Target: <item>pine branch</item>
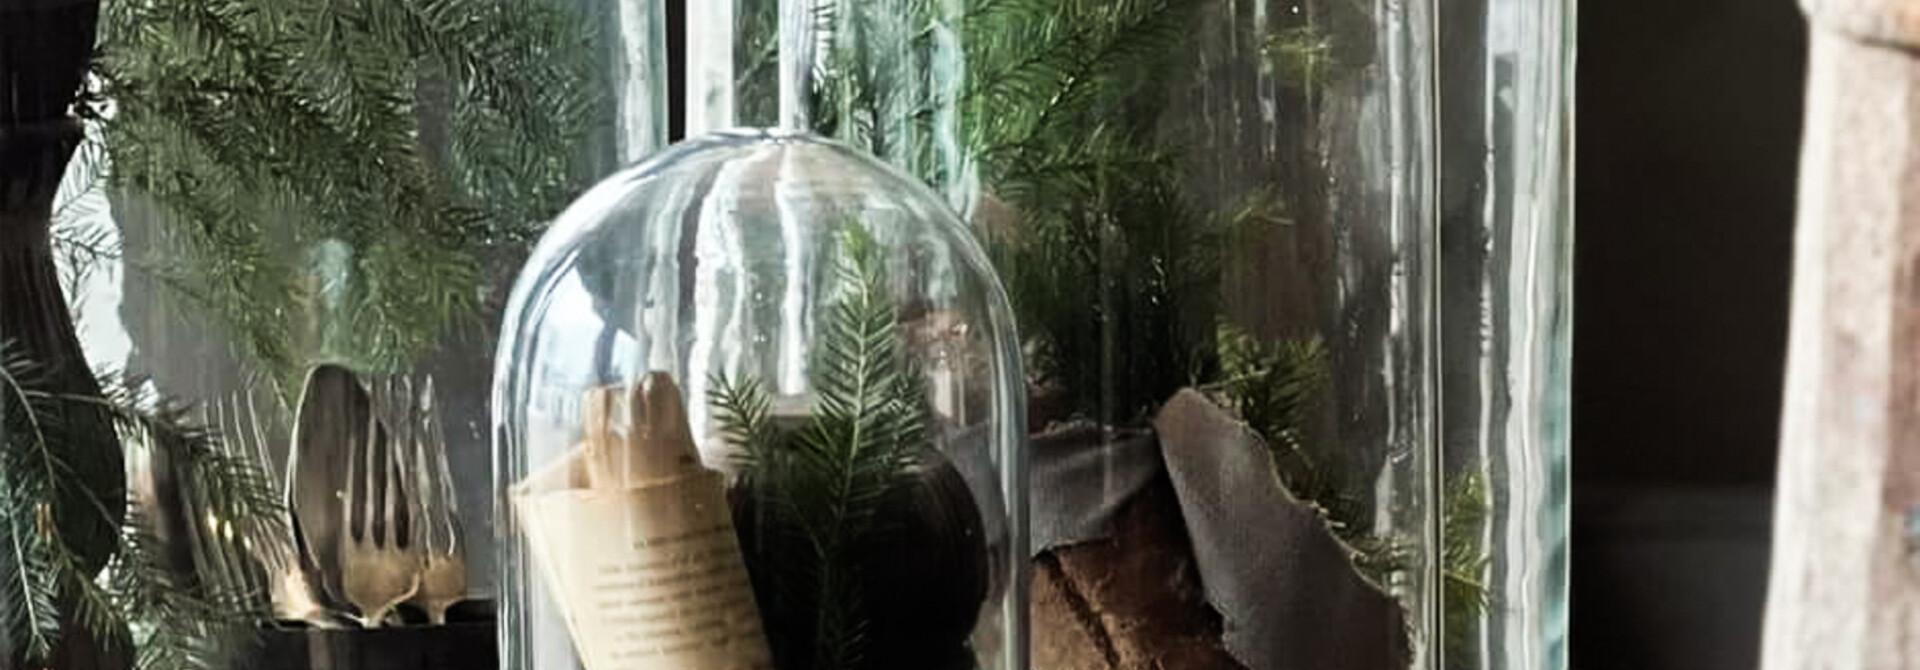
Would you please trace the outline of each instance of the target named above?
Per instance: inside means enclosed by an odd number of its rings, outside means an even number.
[[[1050,11],[1018,2],[982,9],[969,17],[969,60],[973,65],[965,97],[974,126],[968,134],[983,153],[1030,149],[1083,133],[1090,118],[1126,110],[1123,100],[1163,76],[1199,5],[1195,0],[1123,0],[1107,3],[1061,3]],[[1151,129],[1156,104],[1137,112],[1129,130]]]
[[[1325,350],[1317,340],[1294,342],[1262,342],[1239,330],[1223,325],[1218,336],[1222,379],[1202,387],[1245,421],[1266,442],[1279,482],[1297,498],[1322,510],[1332,531],[1355,550],[1355,566],[1376,583],[1385,583],[1420,564],[1416,546],[1402,538],[1374,536],[1361,503],[1348,493],[1351,485],[1336,454],[1311,450],[1302,433],[1312,401],[1327,380]],[[1442,606],[1450,667],[1471,667],[1469,642],[1492,600],[1485,578],[1491,560],[1482,541],[1491,507],[1484,474],[1470,470],[1448,479],[1437,511],[1442,523],[1442,542],[1431,557],[1441,565]]]
[[[90,527],[83,519],[90,514],[113,516],[96,501],[90,510],[86,502],[93,493],[65,459],[59,447],[71,425],[63,408],[51,403],[37,376],[38,367],[0,343],[0,518],[0,550],[6,553],[0,560],[0,609],[8,637],[20,648],[7,653],[23,653],[29,663],[48,660],[63,631],[61,605],[72,581],[86,579],[92,574],[68,544],[68,539]]]
[[[1270,35],[1263,47],[1263,54],[1269,61],[1279,81],[1296,86],[1313,86],[1326,80],[1335,70],[1337,65],[1332,54],[1332,40],[1324,31],[1314,26],[1298,26],[1277,31]]]
[[[119,648],[123,643],[121,633],[129,629],[129,621],[117,603],[117,598],[99,582],[88,577],[88,571],[81,564],[77,555],[70,551],[59,551],[52,554],[54,560],[49,567],[51,574],[56,576],[61,599],[69,617],[82,629],[90,633],[96,645],[103,653],[130,652],[134,650]]]
[[[262,464],[220,445],[220,435],[189,420],[192,411],[157,396],[140,381],[109,376],[103,382],[105,398],[85,400],[96,403],[113,418],[130,444],[137,448],[165,450],[168,461],[174,463],[186,480],[186,486],[204,496],[205,508],[234,523],[242,536],[259,546],[268,546],[270,538],[285,537],[290,531],[286,524],[287,510]]]
[[[736,4],[736,25],[734,61],[739,65],[734,87],[738,123],[745,126],[768,127],[778,125],[779,57],[780,53],[778,0],[744,0]]]
[[[74,310],[78,312],[85,299],[88,281],[103,262],[118,261],[121,256],[115,233],[109,224],[98,217],[104,204],[99,188],[105,183],[105,149],[96,132],[84,138],[76,150],[55,199],[50,236],[60,271],[60,283]]]
[[[51,378],[38,361],[28,360],[8,342],[0,342],[0,393],[7,396],[0,422],[6,423],[6,444],[0,444],[0,470],[4,470],[23,505],[36,501],[46,503],[37,507],[17,507],[3,512],[34,518],[40,532],[55,533],[54,550],[78,552],[89,574],[100,570],[114,549],[114,530],[121,519],[120,500],[123,496],[125,476],[114,453],[101,451],[118,448],[109,418],[89,407],[61,401],[55,390],[85,392]]]
[[[15,642],[28,660],[47,659],[62,632],[57,603],[59,592],[59,573],[54,570],[52,536],[39,526],[43,517],[41,503],[26,497],[9,481],[8,492],[0,496],[0,502],[7,505],[9,513],[4,523],[8,556],[0,564],[6,571],[0,582],[4,618],[8,638]],[[18,509],[29,510],[23,515],[13,514]]]
[[[759,527],[778,536],[763,540],[788,549],[749,563],[763,572],[755,580],[775,590],[762,606],[790,624],[803,621],[807,639],[782,638],[782,629],[773,627],[776,651],[802,667],[829,670],[861,667],[868,624],[863,615],[860,547],[869,546],[885,498],[907,482],[929,440],[925,383],[904,360],[897,312],[888,293],[883,258],[870,234],[855,224],[842,235],[836,267],[839,293],[823,325],[810,375],[815,396],[813,412],[804,425],[788,433],[773,426],[770,399],[757,381],[736,382],[718,376],[709,398],[724,436],[744,448],[740,461],[743,485],[760,516]]]
[[[175,464],[182,491],[197,498],[200,509],[233,522],[238,533],[256,547],[287,533],[284,510],[265,473],[256,464],[220,448],[213,433],[184,421],[186,412],[157,399],[138,382],[107,378],[100,397],[48,392],[33,382],[34,363],[0,349],[0,518],[0,622],[28,660],[47,660],[68,622],[82,627],[102,644],[115,644],[130,627],[152,630],[137,648],[144,667],[156,670],[214,670],[232,649],[231,635],[258,622],[265,606],[261,594],[234,594],[182,587],[136,508],[118,528],[118,551],[107,564],[104,579],[96,580],[94,570],[64,535],[71,519],[90,516],[114,519],[106,505],[82,485],[82,474],[64,459],[64,445],[91,424],[66,420],[70,416],[102,416],[117,428],[128,447],[166,450],[166,461]]]
[[[778,434],[772,421],[771,400],[764,388],[756,379],[737,383],[725,375],[716,374],[711,377],[709,404],[715,408],[715,420],[722,438],[730,444],[756,446],[761,452]]]
[[[1492,591],[1486,580],[1492,559],[1485,546],[1484,538],[1491,509],[1490,495],[1484,473],[1468,471],[1450,478],[1444,491],[1442,509],[1442,544],[1440,557],[1444,582],[1442,591],[1446,657],[1449,668],[1478,668],[1476,647],[1469,642],[1478,635],[1486,613],[1492,605]]]
[[[512,0],[414,0],[308,3],[291,0],[108,0],[103,7],[102,52],[95,74],[118,111],[104,121],[114,183],[148,195],[168,213],[160,223],[191,261],[174,265],[165,286],[185,289],[241,347],[253,365],[288,381],[306,359],[327,354],[374,371],[398,367],[437,343],[444,329],[471,315],[477,304],[480,250],[494,244],[528,240],[579,188],[585,176],[573,149],[591,126],[598,99],[591,81],[585,26],[553,6]],[[347,300],[317,315],[298,287],[311,282],[310,249],[333,242],[352,250]],[[331,325],[332,341],[293,331],[298,314]],[[418,97],[430,77],[447,95]]]
[[[1222,324],[1216,337],[1222,378],[1202,387],[1245,421],[1263,439],[1280,482],[1298,499],[1320,509],[1337,535],[1369,556],[1363,561],[1371,573],[1382,574],[1396,570],[1401,562],[1390,544],[1369,536],[1364,512],[1349,490],[1338,454],[1311,449],[1303,433],[1310,407],[1327,380],[1326,353],[1319,340],[1263,342],[1236,328]]]
[[[979,5],[964,18],[969,67],[963,102],[968,146],[978,158],[989,190],[1019,210],[1021,230],[993,251],[1023,324],[1028,324],[1036,378],[1064,389],[1074,411],[1115,424],[1137,419],[1185,383],[1212,368],[1210,342],[1217,309],[1219,225],[1185,201],[1173,153],[1154,138],[1165,101],[1158,95],[1200,4],[1194,0],[1126,0],[1108,3],[1057,3],[1032,0],[997,0]]]
[[[109,570],[107,588],[135,630],[136,668],[140,670],[224,670],[243,642],[254,632],[259,620],[253,610],[228,606],[234,599],[185,580],[166,562],[164,545],[150,530],[152,521],[137,509],[123,530],[123,550]]]
[[[89,280],[104,263],[121,261],[121,249],[116,238],[117,233],[110,224],[98,219],[68,218],[56,220],[50,232],[53,247],[61,273],[60,283],[74,310],[79,311],[78,305],[84,300]],[[80,217],[81,208],[71,208],[67,216]]]
[[[0,402],[5,414],[0,414],[0,435],[6,439],[5,468],[0,471],[21,473],[35,478],[10,482],[6,488],[21,496],[15,500],[24,504],[33,499],[25,496],[46,496],[57,479],[57,473],[66,469],[50,438],[58,436],[60,413],[50,411],[43,392],[35,389],[36,364],[11,350],[7,343],[0,343]],[[17,519],[33,516],[31,509],[8,509],[6,516]]]
[[[1181,200],[1173,155],[1153,140],[1163,102],[1155,99],[1195,13],[1199,0],[1123,0],[1101,4],[1049,0],[986,0],[955,16],[936,3],[901,0],[876,11],[844,12],[831,3],[816,21],[820,35],[811,105],[816,129],[860,146],[940,187],[956,178],[938,152],[959,150],[976,162],[992,194],[1020,210],[1020,244],[992,249],[1024,325],[1030,323],[1036,376],[1065,386],[1076,410],[1110,421],[1133,420],[1212,363],[1207,358],[1219,279],[1214,225]],[[951,91],[932,86],[948,74],[933,70],[938,31],[954,31],[966,62],[964,81]],[[962,149],[934,147],[934,111],[950,106],[959,110]],[[1086,287],[1096,287],[1097,307],[1088,311]],[[1125,369],[1109,369],[1107,361],[1122,361]]]
[[[1207,386],[1225,397],[1228,405],[1276,448],[1285,450],[1284,457],[1304,460],[1310,468],[1314,459],[1304,453],[1301,433],[1311,401],[1323,386],[1327,377],[1324,346],[1317,340],[1265,343],[1230,325],[1221,325],[1218,333],[1222,379]]]

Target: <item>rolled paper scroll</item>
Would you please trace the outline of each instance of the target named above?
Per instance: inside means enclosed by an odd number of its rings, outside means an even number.
[[[679,391],[670,374],[649,374],[627,399],[619,387],[597,387],[584,394],[584,440],[551,468],[531,475],[513,488],[512,501],[537,565],[552,591],[586,670],[771,670],[773,663],[727,504],[723,475],[702,466]]]

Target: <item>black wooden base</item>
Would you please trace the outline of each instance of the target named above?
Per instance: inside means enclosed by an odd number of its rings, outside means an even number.
[[[320,629],[291,624],[263,631],[250,650],[239,658],[231,670],[491,670],[498,667],[497,641],[490,603],[473,601],[459,603],[450,613],[448,625],[426,626],[414,612],[404,612],[410,624],[374,629]]]

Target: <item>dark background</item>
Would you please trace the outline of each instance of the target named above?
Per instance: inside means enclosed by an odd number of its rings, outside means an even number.
[[[1785,346],[1794,187],[1805,57],[1805,25],[1793,3],[1782,0],[1612,0],[1582,2],[1579,11],[1574,437],[1573,666],[1579,670],[1608,668],[1714,670],[1756,668]]]

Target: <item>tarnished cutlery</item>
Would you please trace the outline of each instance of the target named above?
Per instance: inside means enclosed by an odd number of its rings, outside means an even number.
[[[425,551],[418,538],[419,516],[398,456],[400,445],[371,412],[363,425],[368,437],[355,443],[356,448],[349,450],[347,486],[341,504],[344,526],[340,535],[339,554],[342,586],[346,599],[358,608],[362,624],[368,628],[381,627],[393,607],[411,598],[418,589]]]
[[[327,628],[339,627],[335,615],[322,601],[312,580],[297,559],[291,519],[286,520],[287,533],[246,538],[246,552],[256,558],[266,574],[266,592],[275,618],[284,621],[302,621],[315,626]],[[254,393],[241,390],[225,401],[208,404],[206,411],[208,424],[218,432],[222,444],[230,446],[229,453],[245,458],[269,475],[268,482],[284,498],[285,492],[274,476],[278,471],[271,453],[272,440],[285,435],[288,423],[284,408],[276,404],[258,402]]]
[[[244,528],[237,528],[234,519],[221,517],[205,483],[188,472],[179,493],[187,524],[191,528],[186,537],[195,568],[194,573],[206,596],[222,608],[251,615],[263,620],[271,616],[268,591],[268,579],[263,557]],[[217,438],[212,444],[227,458],[251,461],[255,458],[245,441],[237,436],[236,411],[222,403],[216,403],[203,408],[205,423],[214,428]]]
[[[352,455],[371,450],[363,444],[373,437],[367,427],[375,422],[370,398],[355,374],[339,365],[321,364],[309,372],[297,406],[288,460],[286,496],[294,520],[296,561],[308,573],[325,603],[344,603],[348,601],[341,577],[341,558],[346,526],[342,496],[346,490]]]
[[[403,380],[399,397],[411,399],[406,417],[399,420],[408,426],[408,443],[402,443],[409,457],[420,515],[419,538],[425,551],[419,590],[411,601],[424,608],[431,624],[445,625],[447,609],[466,597],[467,580],[456,492],[448,461],[446,440],[436,408],[435,388],[432,376],[426,376],[416,390],[410,380]]]
[[[323,595],[320,603],[352,603],[366,627],[382,626],[394,605],[407,601],[423,609],[432,624],[445,624],[447,609],[467,596],[466,564],[456,496],[432,378],[401,375],[363,377],[337,366],[321,365],[311,373],[296,415],[288,472],[288,500],[299,531],[292,564],[307,567]]]

